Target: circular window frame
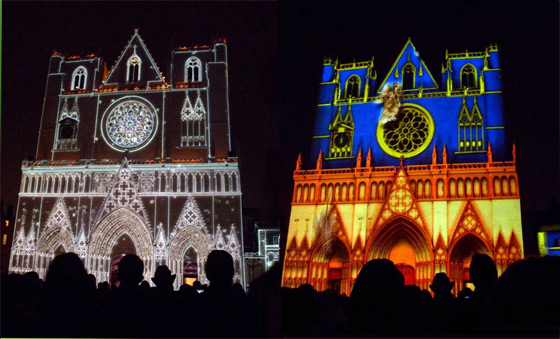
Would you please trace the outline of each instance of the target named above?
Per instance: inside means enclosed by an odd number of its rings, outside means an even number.
[[[417,110],[421,112],[425,117],[428,124],[428,135],[426,139],[422,145],[415,150],[409,153],[400,153],[396,151],[389,147],[385,141],[384,134],[383,136],[385,124],[378,123],[376,132],[378,144],[386,154],[399,159],[402,155],[405,158],[410,158],[415,156],[421,153],[426,150],[432,141],[435,130],[435,125],[433,119],[431,115],[427,109],[419,105],[411,103],[405,103],[400,106],[400,110],[409,107]]]
[[[152,142],[155,136],[159,126],[159,122],[158,117],[157,110],[151,102],[141,97],[137,96],[127,96],[116,100],[110,104],[103,114],[101,121],[101,133],[104,140],[107,145],[114,150],[121,152],[134,152],[138,151],[142,149]],[[138,145],[133,147],[123,147],[115,143],[107,134],[107,121],[109,117],[113,111],[116,107],[130,101],[135,101],[145,105],[149,109],[150,109],[153,115],[154,124],[150,135],[148,138]]]

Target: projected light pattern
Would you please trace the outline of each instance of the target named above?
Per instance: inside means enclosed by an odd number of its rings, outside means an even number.
[[[139,146],[147,140],[153,132],[154,124],[154,113],[145,105],[138,101],[126,101],[113,109],[109,115],[106,126],[107,133],[111,141],[117,145],[124,148],[129,148]]]

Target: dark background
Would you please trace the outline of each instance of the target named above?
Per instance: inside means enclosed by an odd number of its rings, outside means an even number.
[[[215,38],[227,36],[229,57],[230,111],[232,127],[232,144],[240,159],[244,207],[253,220],[283,225],[286,233],[293,187],[292,175],[298,152],[307,160],[323,56],[339,57],[340,62],[365,61],[374,56],[378,75],[382,80],[409,36],[437,81],[447,48],[450,52],[481,51],[490,43],[498,43],[501,56],[508,144],[516,142],[522,212],[546,210],[559,193],[559,74],[558,1],[444,1],[292,2],[170,2],[110,2],[2,2],[2,200],[17,205],[21,160],[34,158],[50,53],[55,49],[66,55],[100,54],[112,67],[136,26],[162,72],[167,76],[171,49],[178,46],[212,43]],[[314,161],[304,161],[304,168],[314,167]]]

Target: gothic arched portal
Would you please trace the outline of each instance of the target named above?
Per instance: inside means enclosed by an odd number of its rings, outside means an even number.
[[[197,261],[198,279],[202,284],[206,284],[207,280],[204,269],[207,256],[212,251],[213,246],[207,235],[203,231],[191,226],[187,226],[179,230],[176,235],[172,238],[169,253],[169,263],[170,269],[177,277],[175,280],[175,288],[178,289],[183,283],[184,260],[186,252],[191,248],[197,253]]]
[[[467,234],[455,240],[450,247],[448,274],[450,278],[454,283],[453,293],[456,295],[460,290],[464,289],[466,282],[470,280],[469,271],[471,259],[474,253],[486,254],[493,258],[492,254],[486,242],[476,235],[472,233],[467,233]]]
[[[56,255],[69,252],[74,252],[74,243],[73,238],[69,231],[65,228],[57,225],[56,227],[48,228],[42,233],[38,241],[36,266],[37,272],[43,280],[45,277],[47,268]]]
[[[399,216],[388,220],[377,229],[373,233],[366,244],[365,250],[367,255],[367,260],[378,259],[391,259],[401,271],[405,277],[405,281],[410,284],[416,284],[422,289],[428,289],[432,278],[432,245],[429,240],[430,238],[425,230],[410,219],[402,216]],[[414,275],[411,270],[414,270]]]
[[[152,271],[153,249],[151,233],[143,218],[127,208],[120,208],[107,215],[97,226],[92,233],[91,237],[88,260],[88,268],[91,273],[95,275],[98,281],[108,281],[110,272],[111,260],[111,254],[115,245],[122,236],[126,234],[131,240],[134,245],[136,253],[144,262],[144,277],[148,278],[152,276]]]
[[[319,291],[330,289],[342,294],[350,295],[351,290],[350,259],[350,251],[343,241],[336,236],[332,235],[317,242],[317,246],[312,251],[308,275],[310,283]]]

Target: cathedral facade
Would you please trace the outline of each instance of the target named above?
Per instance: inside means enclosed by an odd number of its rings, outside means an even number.
[[[83,261],[88,272],[94,274],[98,281],[114,281],[119,258],[126,253],[136,253],[145,263],[144,279],[149,281],[158,265],[166,264],[176,276],[175,287],[197,279],[204,284],[207,280],[204,269],[206,257],[214,249],[226,250],[233,256],[235,264],[235,282],[244,283],[244,267],[242,257],[241,185],[237,159],[230,156],[231,148],[229,119],[227,43],[220,39],[211,46],[180,47],[172,51],[168,81],[152,57],[137,29],[110,70],[102,58],[96,55],[68,56],[55,52],[50,59],[36,159],[22,164],[22,177],[10,264],[10,272],[21,273],[36,270],[43,279],[50,262],[57,253],[76,252]]]
[[[470,259],[473,253],[486,253],[495,260],[500,274],[511,263],[523,257],[523,246],[519,188],[516,168],[515,145],[506,145],[502,93],[501,72],[498,46],[491,45],[478,52],[446,53],[441,70],[441,82],[436,81],[409,39],[382,81],[378,81],[374,60],[344,64],[330,58],[324,60],[312,142],[311,157],[307,165],[298,158],[294,175],[294,189],[283,271],[282,286],[293,287],[308,283],[318,290],[332,289],[348,295],[362,266],[371,259],[384,258],[392,260],[405,277],[405,282],[427,290],[435,273],[444,272],[455,282],[454,294],[468,285]]]

